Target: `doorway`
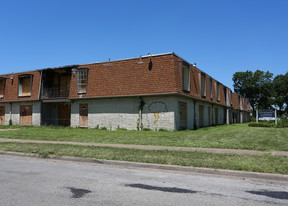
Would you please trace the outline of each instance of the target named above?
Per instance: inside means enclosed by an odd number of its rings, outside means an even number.
[[[5,106],[0,106],[0,125],[4,125],[5,123]]]
[[[79,109],[79,126],[82,127],[88,127],[88,104],[80,104]]]
[[[20,107],[20,125],[32,125],[32,105],[23,105],[21,106]]]
[[[179,106],[180,120],[180,130],[184,130],[187,129],[187,103],[185,102],[179,102]]]

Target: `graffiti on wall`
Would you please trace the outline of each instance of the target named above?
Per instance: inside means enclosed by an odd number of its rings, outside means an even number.
[[[153,102],[148,106],[148,110],[152,113],[154,113],[154,117],[155,117],[154,123],[156,123],[159,119],[159,113],[168,112],[167,106],[164,102],[158,101],[157,102]]]

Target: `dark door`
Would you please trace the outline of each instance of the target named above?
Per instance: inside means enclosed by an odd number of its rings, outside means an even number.
[[[204,127],[204,109],[203,105],[199,105],[199,125],[200,129],[202,127]]]
[[[65,104],[61,104],[63,105],[58,105],[58,124],[61,126],[69,126],[70,124],[70,110],[69,105]]]
[[[218,108],[215,108],[215,125],[218,125]]]
[[[0,106],[0,123],[1,125],[5,124],[5,106]]]
[[[187,103],[183,102],[179,102],[179,106],[180,118],[180,130],[184,130],[187,129]]]

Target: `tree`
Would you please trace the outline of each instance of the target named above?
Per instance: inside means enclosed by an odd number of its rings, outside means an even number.
[[[250,104],[254,112],[256,108],[256,107],[261,108],[266,108],[272,105],[271,97],[272,91],[272,87],[273,73],[268,72],[270,71],[265,72],[258,70],[257,69],[254,73],[251,71],[246,70],[248,71],[244,72],[238,72],[234,73],[233,77],[234,87],[234,91],[238,93],[245,98],[249,100]]]
[[[288,72],[284,75],[278,75],[274,78],[273,83],[273,104],[278,107],[279,107],[280,113],[281,114],[288,114],[288,106],[287,108],[288,100]]]

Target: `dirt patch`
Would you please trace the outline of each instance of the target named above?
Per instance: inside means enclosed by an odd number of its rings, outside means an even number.
[[[12,129],[0,129],[0,131],[7,131],[16,130],[20,130],[22,128],[14,128]]]

